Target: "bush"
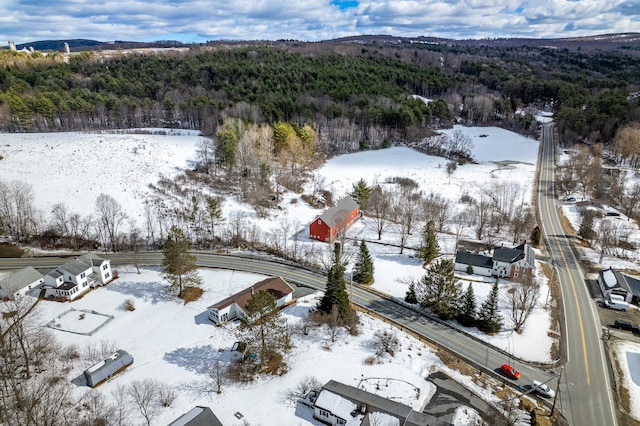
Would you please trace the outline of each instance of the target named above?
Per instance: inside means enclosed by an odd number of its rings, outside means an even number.
[[[400,346],[399,340],[394,332],[390,331],[377,331],[374,335],[374,340],[373,344],[376,351],[376,355],[380,356],[386,353],[393,357]]]
[[[158,400],[163,407],[171,407],[177,396],[175,392],[172,387],[166,384],[163,384],[158,387]]]
[[[135,307],[133,299],[129,298],[123,302],[123,308],[128,311],[134,311],[135,309]]]

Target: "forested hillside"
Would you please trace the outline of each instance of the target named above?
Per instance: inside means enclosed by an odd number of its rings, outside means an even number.
[[[296,126],[312,125],[331,147],[334,139],[348,140],[359,148],[380,146],[380,138],[388,143],[420,139],[433,128],[448,126],[455,118],[476,125],[496,125],[532,135],[537,129],[528,107],[553,110],[563,142],[610,143],[620,127],[640,117],[637,94],[640,83],[640,65],[634,45],[600,50],[561,49],[541,47],[409,42],[403,39],[382,42],[374,38],[366,42],[339,41],[311,43],[289,41],[222,44],[193,47],[188,53],[124,54],[108,57],[87,51],[71,55],[66,62],[62,53],[47,54],[0,51],[0,131],[50,131],[155,126],[197,129],[212,136],[226,116],[256,123],[286,122]],[[410,95],[417,95],[434,100],[427,103]]]

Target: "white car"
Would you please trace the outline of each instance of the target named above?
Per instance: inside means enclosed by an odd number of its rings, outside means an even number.
[[[549,386],[538,381],[533,381],[532,386],[535,392],[542,396],[550,398],[553,398],[555,395],[555,391],[550,388],[549,387]]]

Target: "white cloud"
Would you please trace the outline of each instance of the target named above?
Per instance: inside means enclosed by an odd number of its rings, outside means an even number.
[[[603,33],[637,31],[640,9],[632,7],[627,0],[583,0],[579,2],[567,0],[528,2],[517,0],[363,0],[356,6],[342,10],[328,0],[309,2],[305,0],[277,1],[273,0],[205,1],[156,0],[148,1],[103,1],[63,0],[52,3],[44,0],[2,0],[0,4],[0,40],[11,40],[20,43],[45,39],[84,38],[100,40],[138,40],[175,39],[197,41],[224,39],[281,39],[319,40],[356,34],[386,34],[412,36],[424,35],[457,38],[505,37],[511,36],[564,37]]]

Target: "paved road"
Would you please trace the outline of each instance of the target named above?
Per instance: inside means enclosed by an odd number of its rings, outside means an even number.
[[[538,190],[538,205],[541,221],[542,234],[550,254],[555,271],[560,283],[564,312],[563,335],[567,356],[558,401],[565,416],[571,425],[617,425],[617,411],[612,400],[610,379],[601,338],[602,332],[595,302],[590,298],[581,267],[575,255],[571,239],[564,234],[557,213],[554,192],[554,173],[555,165],[554,156],[553,123],[543,126],[541,142],[540,179]]]
[[[353,302],[363,309],[371,311],[382,317],[395,322],[407,329],[457,354],[459,358],[487,371],[492,372],[505,362],[512,362],[521,373],[520,383],[526,384],[535,379],[553,384],[556,373],[522,363],[515,362],[506,354],[484,343],[441,323],[428,319],[424,315],[397,303],[382,295],[375,294],[354,285],[350,290]],[[315,289],[323,290],[327,279],[324,274],[306,270],[293,265],[277,263],[270,261],[233,255],[197,253],[197,262],[199,266],[244,271],[282,277],[288,281]],[[30,265],[36,268],[54,268],[66,260],[54,257],[46,258],[30,258],[0,259],[0,269],[17,268]],[[163,253],[150,252],[140,254],[140,264],[157,265],[161,263]],[[111,260],[114,266],[131,263],[131,255],[126,253],[103,255]]]

